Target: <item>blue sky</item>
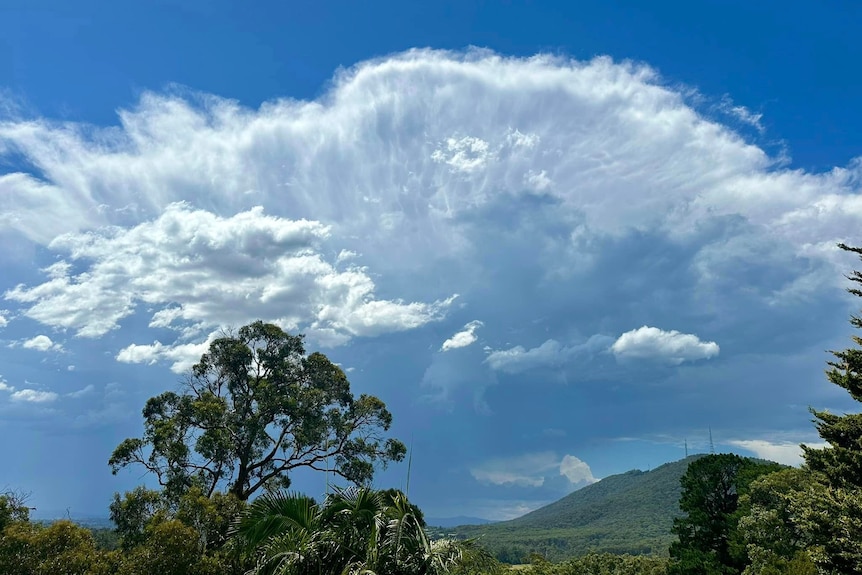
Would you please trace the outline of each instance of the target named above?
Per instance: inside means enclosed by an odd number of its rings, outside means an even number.
[[[116,443],[141,431],[140,409],[148,397],[174,387],[217,330],[261,318],[307,335],[307,348],[322,350],[347,370],[355,390],[384,398],[395,416],[394,434],[414,446],[411,496],[432,516],[514,517],[609,474],[652,467],[707,448],[710,427],[717,448],[795,463],[800,441],[817,442],[807,408],[855,409],[822,375],[827,349],[846,346],[852,310],[842,276],[857,263],[834,248],[836,241],[859,243],[862,169],[858,107],[861,8],[853,2],[658,2],[440,2],[436,4],[321,2],[299,8],[282,3],[192,2],[12,2],[0,6],[0,454],[0,486],[31,490],[34,506],[81,515],[104,514],[111,494],[150,480],[137,471],[111,476],[106,461]],[[381,487],[405,483],[406,464],[378,474]],[[324,489],[320,476],[299,474],[294,486],[314,494]]]

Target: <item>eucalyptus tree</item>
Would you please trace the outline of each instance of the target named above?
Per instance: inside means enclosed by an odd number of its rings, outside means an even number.
[[[299,468],[327,470],[359,485],[371,481],[375,465],[402,460],[407,450],[401,441],[385,437],[393,418],[383,401],[371,395],[354,396],[344,372],[321,353],[306,354],[302,336],[288,334],[275,325],[258,321],[215,339],[188,375],[181,393],[168,391],[148,400],[143,410],[144,437],[127,439],[120,443],[108,461],[114,473],[130,465],[139,465],[155,475],[169,500],[176,500],[193,485],[209,496],[222,488],[244,501],[264,488],[287,488],[290,483],[290,473]]]

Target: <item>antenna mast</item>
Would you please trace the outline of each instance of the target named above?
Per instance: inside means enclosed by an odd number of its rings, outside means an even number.
[[[709,428],[709,438],[710,450],[710,454],[714,454],[715,453],[713,439],[712,435],[711,426]]]
[[[409,499],[409,495],[410,477],[412,464],[413,446],[413,437],[411,434],[411,441],[410,448],[408,456],[408,463],[406,483],[405,494]]]

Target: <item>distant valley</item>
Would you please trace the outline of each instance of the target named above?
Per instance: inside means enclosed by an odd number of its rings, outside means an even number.
[[[494,521],[477,517],[463,516],[455,516],[457,517],[437,518],[426,518],[427,525],[434,527],[448,528],[466,525],[485,525],[494,523]]]

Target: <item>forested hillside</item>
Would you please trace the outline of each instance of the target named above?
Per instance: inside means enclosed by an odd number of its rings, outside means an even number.
[[[594,551],[600,552],[665,555],[672,537],[670,531],[674,518],[679,516],[680,479],[690,463],[701,456],[694,455],[685,459],[663,465],[651,471],[634,470],[609,477],[572,493],[553,503],[513,520],[484,526],[462,526],[447,531],[456,533],[460,537],[480,537],[482,544],[503,560],[515,563],[520,562],[532,552],[536,552],[553,561]]]

